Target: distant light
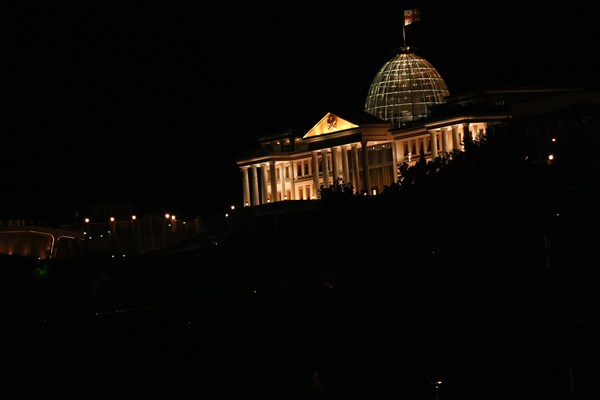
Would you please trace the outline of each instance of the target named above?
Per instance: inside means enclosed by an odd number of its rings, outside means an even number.
[[[232,211],[233,210],[235,209],[235,205],[231,205],[230,207]]]
[[[548,154],[548,158],[550,161],[554,160],[554,157],[551,153],[549,156]]]
[[[226,218],[230,216],[229,215],[228,213],[225,213],[225,216]]]
[[[132,217],[132,220],[136,220],[137,218],[137,216],[136,215],[132,215],[131,219]]]
[[[84,221],[85,223],[89,223],[90,221],[90,219],[89,218],[85,218]]]
[[[552,138],[551,140],[552,142],[556,142],[556,138]]]
[[[172,215],[171,218],[171,220],[174,220],[172,221],[176,220],[176,216],[174,215]]]
[[[170,218],[170,214],[168,213],[166,213],[165,216],[166,219],[169,219]]]
[[[249,206],[249,203],[247,202],[245,202],[245,206]]]
[[[115,221],[115,218],[114,217],[110,217],[110,221],[113,222]]]

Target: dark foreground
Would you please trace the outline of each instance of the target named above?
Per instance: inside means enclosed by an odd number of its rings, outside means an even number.
[[[524,290],[497,282],[477,291],[455,277],[407,275],[386,280],[348,275],[270,293],[250,290],[193,300],[155,302],[147,307],[139,304],[121,308],[95,303],[78,313],[46,309],[38,316],[5,319],[3,345],[1,398],[6,399],[30,398],[51,399],[379,399],[592,399],[600,396],[596,384],[600,376],[597,313],[561,303],[552,279],[523,283]],[[102,312],[90,312],[94,305]]]

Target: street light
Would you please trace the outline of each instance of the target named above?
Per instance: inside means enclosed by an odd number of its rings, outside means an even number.
[[[109,231],[111,238],[110,237],[111,245],[111,251],[114,252],[115,250],[116,227],[116,222],[114,217],[110,217],[110,222],[111,230]]]
[[[114,217],[110,217],[111,233],[112,236],[116,236],[116,222]]]
[[[88,248],[88,244],[89,226],[90,220],[89,218],[85,218],[84,221],[85,224],[84,229],[84,241],[85,253],[87,257],[89,251]]]
[[[176,217],[175,215],[171,215],[171,232],[172,234],[176,234],[177,232],[177,222]]]
[[[132,215],[131,218],[131,226],[132,246],[132,253],[136,254],[136,241],[137,243],[136,236],[136,224],[135,224],[137,217],[136,215]]]
[[[168,213],[165,213],[164,216],[165,217],[163,220],[163,245],[166,249],[167,245],[167,232],[166,234],[167,226],[167,222],[170,218],[172,216]]]
[[[443,383],[443,381],[441,380],[436,380],[432,382],[433,387],[434,385],[435,393],[435,400],[439,400],[439,392],[440,388]]]

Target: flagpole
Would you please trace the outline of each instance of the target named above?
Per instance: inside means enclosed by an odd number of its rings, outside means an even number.
[[[406,40],[406,34],[405,29],[406,25],[408,25],[416,21],[420,21],[420,11],[416,9],[411,9],[413,10],[403,10],[402,20],[403,36],[403,50],[408,52],[408,48]]]

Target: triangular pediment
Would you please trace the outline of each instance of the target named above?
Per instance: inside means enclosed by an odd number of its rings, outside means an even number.
[[[310,130],[302,138],[306,138],[330,134],[350,129],[358,128],[359,126],[339,117],[334,114],[329,112]]]

